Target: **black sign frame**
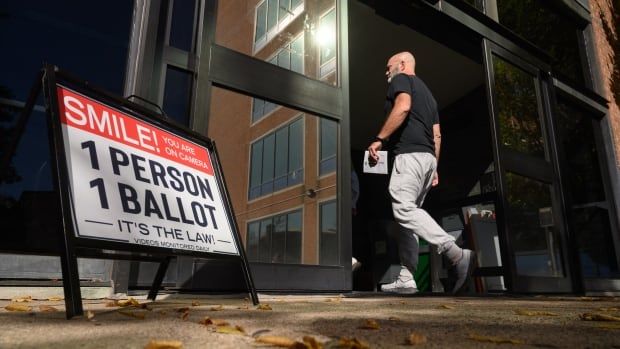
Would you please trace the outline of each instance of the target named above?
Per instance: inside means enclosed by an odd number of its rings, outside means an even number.
[[[254,305],[260,304],[258,298],[245,252],[239,234],[238,228],[214,141],[155,113],[140,105],[105,91],[52,65],[45,65],[32,89],[26,105],[15,126],[15,131],[0,165],[8,167],[38,96],[43,90],[46,106],[54,189],[60,203],[61,215],[61,223],[57,230],[61,241],[60,249],[52,247],[48,250],[31,250],[26,246],[9,246],[9,250],[0,248],[7,252],[24,254],[59,255],[61,259],[61,264],[67,319],[83,314],[77,261],[77,257],[127,260],[156,261],[160,264],[148,296],[149,300],[155,300],[171,259],[177,256],[190,256],[198,258],[239,260],[247,287]],[[118,110],[136,119],[168,132],[207,149],[210,155],[215,179],[220,190],[221,199],[237,250],[239,255],[149,246],[84,237],[76,235],[73,201],[71,194],[69,176],[59,109],[57,92],[59,86],[70,89],[97,102]]]

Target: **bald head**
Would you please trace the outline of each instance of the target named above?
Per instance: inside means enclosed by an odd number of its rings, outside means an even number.
[[[391,57],[388,61],[386,69],[386,75],[389,83],[391,81],[392,77],[400,73],[403,73],[409,75],[415,75],[415,59],[413,55],[409,52],[404,51],[396,54]]]

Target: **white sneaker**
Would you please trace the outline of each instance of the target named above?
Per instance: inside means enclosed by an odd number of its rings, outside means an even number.
[[[362,263],[358,261],[355,257],[352,257],[352,272],[353,272],[360,268]]]
[[[390,283],[381,285],[381,291],[385,292],[401,294],[413,294],[418,292],[417,286],[414,280],[412,279],[403,282],[399,277],[395,282]]]

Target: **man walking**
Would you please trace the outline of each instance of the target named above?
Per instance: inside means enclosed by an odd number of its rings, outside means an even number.
[[[441,140],[437,104],[429,89],[420,78],[415,75],[415,58],[410,52],[401,52],[391,57],[388,61],[386,69],[388,88],[385,106],[387,117],[382,128],[368,148],[370,164],[379,160],[378,153],[390,138],[395,156],[389,187],[395,220],[403,227],[401,234],[414,234],[437,246],[439,253],[445,255],[456,268],[457,280],[451,294],[457,294],[466,284],[475,266],[475,252],[457,246],[453,237],[445,232],[421,206],[428,191],[440,181],[436,170],[439,157]],[[395,282],[381,286],[381,291],[399,293],[416,293],[417,289],[413,276],[416,266],[412,260],[417,264],[417,259],[404,257],[407,251],[417,250],[415,244],[417,239],[407,238],[398,239],[401,262],[401,270],[398,278]]]

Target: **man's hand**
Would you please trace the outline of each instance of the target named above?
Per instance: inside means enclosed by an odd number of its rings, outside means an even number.
[[[373,141],[368,148],[369,154],[369,159],[368,157],[369,165],[371,166],[375,166],[379,160],[379,156],[378,151],[382,150],[382,142],[378,141]]]
[[[432,187],[434,187],[438,185],[439,183],[439,178],[438,173],[439,172],[435,171],[432,182]]]

